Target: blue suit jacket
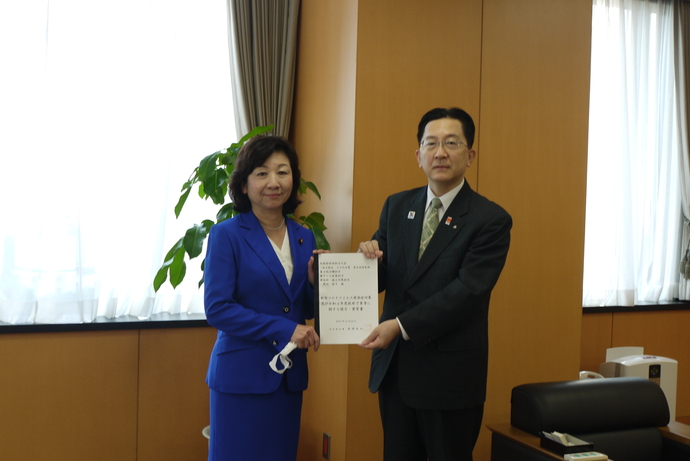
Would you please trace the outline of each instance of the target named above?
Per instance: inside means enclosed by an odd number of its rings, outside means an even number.
[[[269,368],[269,362],[289,341],[297,324],[304,324],[306,318],[313,318],[313,289],[308,281],[308,262],[316,245],[313,233],[291,220],[286,220],[294,267],[292,279],[289,285],[284,269],[258,220],[251,211],[214,225],[209,235],[204,274],[204,295],[206,316],[209,324],[219,330],[210,361],[207,378],[208,387],[221,392],[232,393],[269,393],[276,390],[285,375],[290,391],[306,390],[308,381],[306,349],[296,349],[290,355],[294,365],[283,376]]]

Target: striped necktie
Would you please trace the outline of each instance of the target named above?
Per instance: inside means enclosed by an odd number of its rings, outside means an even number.
[[[422,234],[420,243],[418,259],[420,259],[434,233],[439,223],[438,210],[442,205],[440,198],[434,198],[431,203],[431,206],[426,216],[422,231]]]

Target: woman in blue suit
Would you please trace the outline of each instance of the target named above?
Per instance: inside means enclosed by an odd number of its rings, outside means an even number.
[[[213,226],[210,232],[205,263],[205,309],[208,323],[219,331],[212,353],[207,378],[210,389],[210,461],[295,461],[297,452],[303,391],[307,388],[308,378],[306,352],[309,347],[319,348],[319,338],[314,329],[305,325],[305,319],[313,318],[313,257],[316,242],[311,231],[286,218],[299,204],[298,192],[300,176],[296,151],[285,139],[272,136],[259,136],[250,140],[240,150],[230,182],[230,193],[238,215]],[[291,341],[298,346],[290,355],[292,366],[281,374],[271,368],[268,363]]]

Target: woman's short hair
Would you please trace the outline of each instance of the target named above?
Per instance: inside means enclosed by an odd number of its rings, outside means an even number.
[[[230,198],[233,202],[233,207],[237,212],[242,213],[250,211],[252,207],[249,197],[243,190],[249,176],[256,168],[262,166],[273,153],[283,153],[288,157],[292,174],[293,184],[290,196],[283,206],[283,215],[292,214],[301,202],[298,197],[301,176],[297,154],[293,146],[285,139],[281,137],[268,135],[259,135],[252,138],[241,147],[235,163],[235,168],[230,178],[229,189]]]

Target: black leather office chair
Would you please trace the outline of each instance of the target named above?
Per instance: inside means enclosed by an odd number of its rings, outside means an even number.
[[[567,433],[583,440],[593,443],[593,449],[606,454],[614,461],[690,461],[690,446],[663,437],[659,427],[669,425],[669,412],[667,400],[659,385],[645,378],[606,378],[556,382],[524,384],[513,388],[511,400],[511,426],[538,437],[543,431]],[[546,460],[550,458],[495,432],[492,437],[492,460],[529,461]]]

